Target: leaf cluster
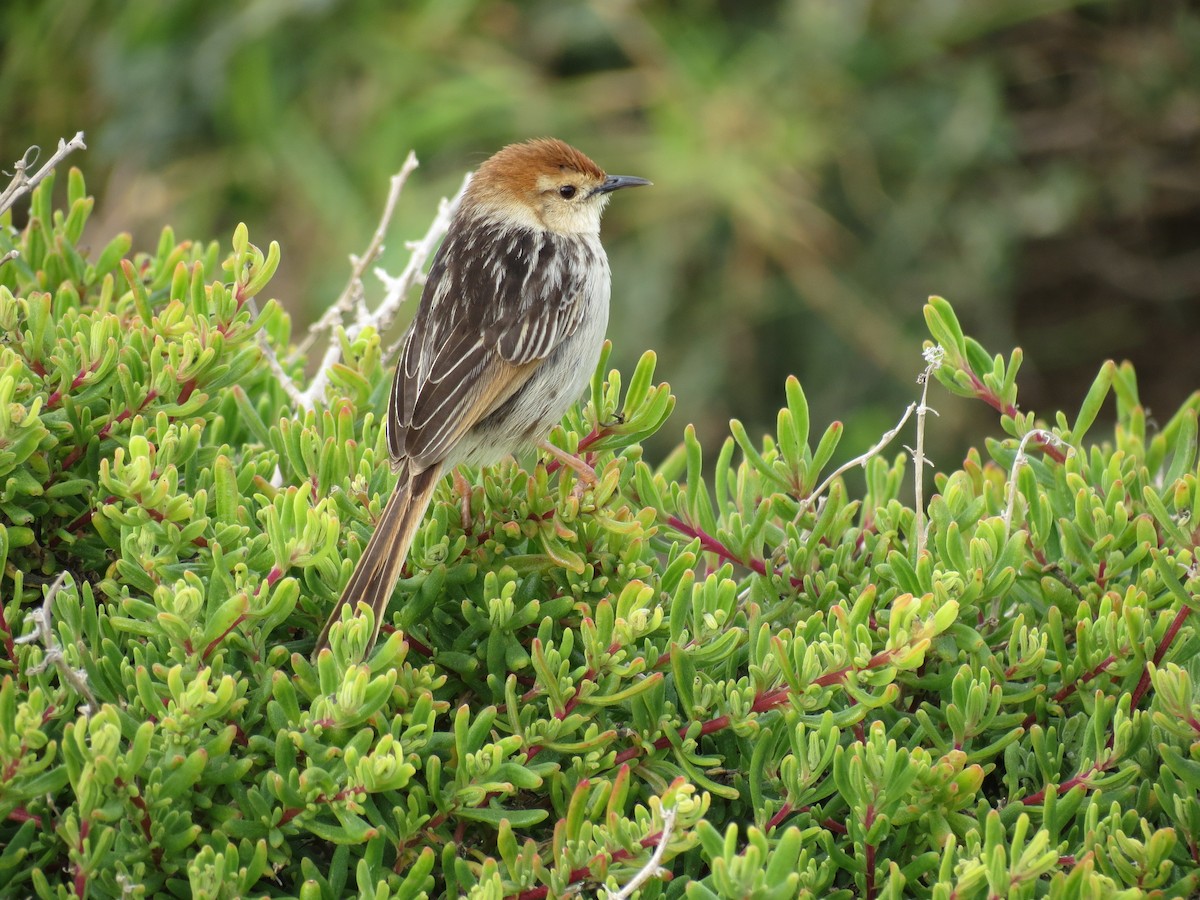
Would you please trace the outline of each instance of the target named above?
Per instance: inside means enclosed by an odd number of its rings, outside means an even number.
[[[379,417],[389,380],[377,332],[349,337],[323,405],[299,412],[266,360],[290,344],[288,316],[263,294],[280,258],[236,230],[230,251],[164,234],[153,252],[134,252],[126,235],[93,253],[78,246],[92,201],[73,170],[65,210],[53,210],[43,183],[20,233],[0,220],[0,252],[19,250],[0,275],[0,883],[14,896],[548,897],[614,896],[650,867],[635,897],[1038,897],[1190,896],[1200,887],[1200,698],[1197,694],[1198,393],[1158,428],[1147,417],[1131,366],[1106,363],[1077,415],[1040,418],[1017,404],[1018,351],[1005,361],[964,335],[950,304],[933,297],[925,314],[942,362],[933,375],[952,393],[996,408],[999,432],[952,471],[938,472],[925,517],[908,505],[909,457],[871,457],[860,497],[826,472],[844,434],[839,422],[817,433],[800,382],[790,379],[774,433],[755,438],[737,422],[711,461],[689,428],[678,450],[656,465],[642,456],[641,441],[661,429],[675,402],[647,352],[627,380],[601,360],[588,402],[572,410],[551,438],[596,468],[594,488],[552,460],[531,458],[460,471],[438,487],[373,654],[363,653],[373,625],[364,614],[333,626],[329,650],[310,660],[313,638],[359,556],[393,481]],[[1108,396],[1115,397],[1115,425],[1097,437]]]

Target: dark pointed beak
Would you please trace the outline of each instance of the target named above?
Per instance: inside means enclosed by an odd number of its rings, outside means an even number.
[[[603,184],[595,189],[593,193],[609,193],[623,188],[641,186],[647,186],[653,184],[649,180],[634,176],[614,176],[607,176]]]

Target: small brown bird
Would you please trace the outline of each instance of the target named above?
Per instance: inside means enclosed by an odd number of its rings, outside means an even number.
[[[317,641],[315,654],[327,645],[331,625],[341,618],[343,608],[365,603],[374,611],[374,630],[367,650],[375,643],[397,578],[440,476],[458,463],[486,464],[544,438],[586,386],[598,361],[608,319],[611,273],[599,236],[601,214],[614,190],[651,183],[631,176],[608,176],[588,156],[557,139],[541,139],[507,146],[482,164],[473,178],[432,265],[396,369],[386,424],[391,462],[400,479],[361,558]]]

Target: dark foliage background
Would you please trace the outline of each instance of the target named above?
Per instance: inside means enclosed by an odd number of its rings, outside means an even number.
[[[669,435],[693,420],[705,444],[714,445],[732,414],[765,429],[782,401],[784,375],[799,374],[820,423],[836,416],[852,423],[844,451],[863,449],[914,399],[923,301],[935,292],[953,299],[969,331],[991,346],[1025,346],[1022,394],[1027,409],[1074,408],[1105,356],[1134,360],[1150,410],[1176,408],[1200,380],[1200,248],[1200,12],[1186,2],[1011,0],[981,3],[922,0],[739,2],[649,0],[643,3],[470,0],[250,2],[15,0],[0,8],[0,159],[7,165],[28,146],[86,130],[91,149],[71,162],[84,167],[98,199],[94,241],[137,221],[143,246],[169,221],[184,235],[227,232],[245,220],[255,240],[280,239],[285,262],[272,288],[301,323],[329,304],[346,278],[346,255],[366,246],[391,175],[411,147],[424,163],[407,190],[391,241],[393,263],[465,171],[507,141],[549,133],[571,140],[611,171],[649,176],[657,187],[613,207],[606,225],[614,272],[616,362],[626,369],[645,347],[654,347],[681,403]],[[935,460],[949,465],[990,421],[971,405],[946,403],[930,434]]]

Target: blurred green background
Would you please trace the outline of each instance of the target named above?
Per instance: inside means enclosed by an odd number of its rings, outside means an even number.
[[[336,298],[348,273],[347,255],[366,246],[393,174],[410,148],[421,158],[394,224],[385,266],[400,269],[404,242],[422,234],[440,196],[454,192],[465,172],[507,141],[556,135],[582,148],[610,172],[651,177],[656,187],[618,197],[605,220],[613,271],[615,360],[627,370],[644,348],[654,348],[680,400],[669,434],[691,421],[714,452],[733,415],[760,431],[772,428],[787,373],[801,377],[818,427],[835,417],[848,421],[842,456],[863,450],[917,397],[923,302],[931,292],[950,297],[969,331],[996,352],[1023,345],[1022,408],[1074,410],[1105,357],[1134,360],[1151,410],[1165,420],[1200,380],[1200,14],[1194,4],[1167,1],[974,0],[597,0],[590,2],[229,0],[8,0],[0,13],[0,163],[8,169],[26,148],[86,130],[89,150],[75,156],[98,199],[94,241],[129,228],[147,248],[165,223],[184,236],[228,238],[235,223],[245,221],[255,242],[281,241],[284,261],[273,291],[302,325]],[[938,465],[952,468],[965,447],[999,431],[991,410],[933,389],[929,442]]]

